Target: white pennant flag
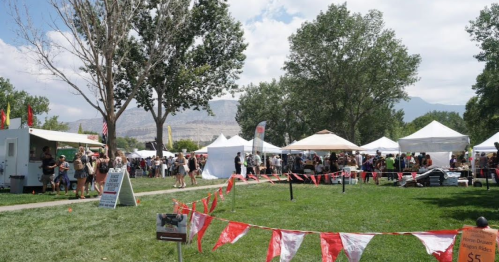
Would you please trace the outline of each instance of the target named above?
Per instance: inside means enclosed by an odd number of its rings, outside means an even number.
[[[360,259],[366,247],[375,235],[369,234],[358,234],[344,233],[340,233],[341,240],[346,254],[350,262],[356,262],[360,261]]]
[[[282,238],[281,239],[281,247],[280,262],[286,262],[291,261],[291,260],[294,256],[299,248],[306,234],[305,232],[297,232],[285,231],[281,231]]]
[[[456,234],[441,234],[421,233],[412,233],[412,236],[413,235],[422,241],[426,248],[427,253],[431,255],[437,252],[442,253],[444,253],[449,247],[449,246],[453,244],[456,236]]]
[[[190,232],[189,241],[192,241],[193,237],[201,230],[204,224],[206,219],[206,215],[201,213],[195,212],[193,212],[191,219],[191,225]]]

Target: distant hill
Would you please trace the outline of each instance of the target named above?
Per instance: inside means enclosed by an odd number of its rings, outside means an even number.
[[[171,126],[173,140],[188,139],[195,141],[210,141],[214,137],[222,133],[226,136],[232,136],[236,135],[240,132],[240,128],[235,120],[235,116],[237,111],[238,101],[234,100],[216,100],[209,103],[215,115],[210,117],[206,111],[187,110],[176,115],[168,117],[164,126],[164,138],[167,138],[167,125]],[[118,121],[117,126],[118,126],[117,135],[123,137],[127,136],[135,138],[140,141],[153,141],[156,136],[156,127],[150,112],[146,112],[141,108],[132,108],[125,111]],[[410,101],[403,101],[395,105],[395,109],[403,109],[405,113],[404,121],[409,122],[433,110],[442,111],[451,111],[459,113],[462,116],[465,110],[465,105],[453,105],[431,104],[418,97],[411,97]],[[100,133],[102,130],[102,118],[95,118],[93,119],[83,119],[68,123],[70,128],[70,132],[77,132],[80,122],[84,130],[92,131]]]
[[[396,110],[402,109],[404,112],[404,122],[411,122],[416,118],[434,110],[439,111],[456,112],[462,117],[465,111],[465,105],[455,105],[433,104],[429,103],[425,101],[419,97],[410,97],[410,100],[406,101],[402,101],[394,106]]]

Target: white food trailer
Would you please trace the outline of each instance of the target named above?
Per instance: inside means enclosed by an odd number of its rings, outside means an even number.
[[[23,187],[35,187],[42,186],[40,180],[42,173],[40,155],[43,153],[42,148],[46,146],[50,147],[51,153],[57,161],[59,155],[65,152],[75,152],[79,146],[102,146],[102,143],[96,141],[94,135],[87,135],[46,130],[31,128],[23,128],[19,129],[14,129],[0,130],[0,163],[3,167],[3,172],[0,172],[0,187],[10,187],[11,183],[11,176],[24,176],[23,182]],[[73,165],[71,164],[68,172],[68,176],[71,180],[71,187],[75,187],[76,179],[73,178],[74,172]],[[72,163],[74,155],[66,155],[68,162]],[[62,148],[62,146],[70,147],[72,148]]]

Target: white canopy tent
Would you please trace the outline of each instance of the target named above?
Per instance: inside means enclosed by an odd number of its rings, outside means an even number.
[[[436,121],[432,121],[432,122],[418,131],[410,135],[399,140],[399,144],[401,152],[441,152],[462,151],[469,143],[469,137],[459,133]]]
[[[228,178],[232,175],[235,170],[235,166],[234,159],[238,152],[242,152],[241,161],[243,161],[244,154],[242,153],[244,149],[244,145],[235,145],[237,146],[215,147],[208,147],[208,153],[209,157],[205,166],[202,173],[202,179],[213,179]],[[245,176],[247,172],[243,164],[241,167],[241,175]]]
[[[362,151],[362,153],[371,154],[369,155],[375,154],[378,149],[383,154],[395,154],[399,153],[399,144],[396,142],[386,137],[381,137],[381,138],[365,145],[360,146],[366,149],[366,151]]]
[[[209,151],[208,150],[207,148],[211,146],[217,146],[217,145],[225,143],[226,140],[227,142],[227,138],[221,133],[211,144],[200,149],[195,151],[196,154],[205,154]]]
[[[263,141],[263,148],[262,152],[265,153],[277,154],[281,154],[282,152],[282,150],[278,147],[271,144],[267,142]],[[253,139],[249,141],[249,142],[251,146],[251,150],[247,152],[249,152],[252,151]]]
[[[139,158],[144,158],[156,156],[157,152],[154,150],[140,150],[140,151],[133,152],[137,154],[141,157]],[[173,157],[175,155],[172,153],[167,151],[163,151],[163,157],[167,157],[167,158],[171,156]]]
[[[480,144],[473,147],[473,151],[476,152],[494,152],[498,150],[494,145],[495,142],[499,142],[499,132],[498,132]]]
[[[364,149],[345,139],[336,135],[330,131],[326,130],[323,130],[311,136],[310,136],[285,147],[281,150],[294,150],[292,149],[301,150],[321,150],[325,151],[336,150],[364,150]]]

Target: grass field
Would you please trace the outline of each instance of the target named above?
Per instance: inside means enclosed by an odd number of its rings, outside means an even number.
[[[51,194],[51,189],[47,189],[46,194],[37,194],[42,191],[39,187],[35,193],[35,194],[30,193],[20,194],[11,194],[9,189],[0,190],[0,206],[16,205],[21,204],[34,203],[70,199],[74,199],[75,194],[69,191],[68,195],[64,195],[64,192],[58,196]],[[159,178],[132,178],[131,181],[135,193],[155,191],[161,190],[172,189],[175,183],[173,177],[166,177],[165,179]],[[225,181],[219,180],[204,180],[199,178],[197,179],[198,185],[190,185],[190,178],[186,178],[187,187],[192,187],[222,183]],[[90,197],[97,197],[97,191],[90,191]]]
[[[226,196],[225,202],[220,202],[212,215],[220,218],[273,228],[325,232],[382,232],[421,231],[459,228],[466,224],[473,226],[477,217],[485,215],[491,225],[499,225],[498,199],[499,187],[492,187],[489,192],[482,188],[441,187],[423,188],[401,188],[389,186],[360,185],[348,186],[345,194],[341,193],[341,186],[322,185],[317,188],[309,184],[294,184],[294,201],[289,201],[289,186],[285,184],[264,184],[236,186],[236,212],[231,212],[232,196]],[[176,243],[156,241],[155,236],[155,213],[170,213],[172,209],[172,198],[187,202],[198,200],[216,190],[181,191],[177,193],[142,197],[138,207],[117,207],[114,211],[97,208],[97,203],[86,203],[68,206],[0,213],[0,222],[2,226],[0,233],[0,261],[173,261],[177,261]],[[214,252],[210,252],[227,223],[214,219],[203,239],[203,253],[198,253],[196,243],[183,245],[183,261],[265,261],[268,246],[272,231],[254,228],[235,244],[226,244]],[[397,236],[383,235],[375,237],[367,247],[361,261],[437,261],[432,256],[427,254],[422,243],[413,236]],[[293,261],[322,261],[319,234],[309,234],[305,238]],[[454,251],[454,262],[458,259],[459,236]],[[348,261],[343,251],[336,261]]]

